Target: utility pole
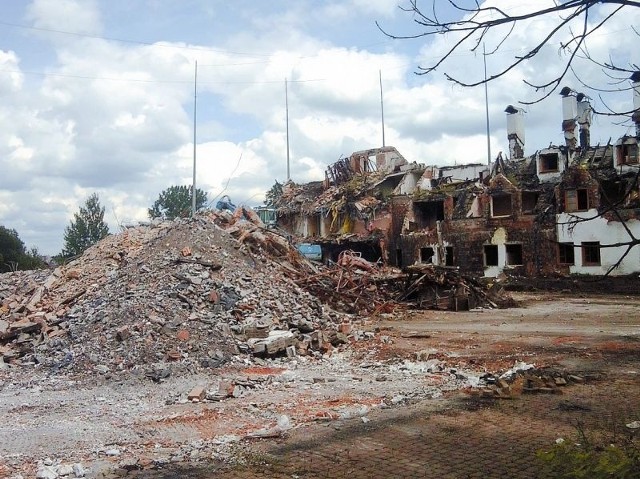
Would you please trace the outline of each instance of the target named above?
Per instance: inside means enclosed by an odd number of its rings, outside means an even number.
[[[386,146],[385,141],[385,136],[384,115],[383,95],[382,84],[381,70],[379,70],[380,95],[381,109],[382,134],[382,146],[384,147]]]
[[[194,82],[194,100],[193,123],[193,168],[192,191],[192,203],[191,214],[192,218],[195,217],[196,211],[196,199],[197,195],[196,182],[196,130],[197,108],[197,59],[195,63]]]
[[[286,118],[286,144],[287,172],[286,178],[288,182],[290,179],[290,159],[289,136],[289,119],[288,96],[288,81],[285,77],[285,96]]]

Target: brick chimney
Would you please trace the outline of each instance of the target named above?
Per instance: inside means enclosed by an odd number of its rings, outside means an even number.
[[[564,133],[565,143],[570,152],[576,150],[577,142],[575,133],[577,113],[577,101],[573,91],[568,87],[564,87],[560,93],[562,96],[562,108],[563,114],[562,129]]]
[[[577,105],[577,119],[579,126],[579,132],[580,146],[584,151],[590,147],[590,126],[591,124],[593,111],[588,97],[582,93],[578,93],[576,97]]]
[[[508,105],[505,111],[507,115],[507,133],[509,145],[509,159],[519,159],[524,157],[525,132],[524,123],[524,111],[515,107],[512,105]]]
[[[634,112],[632,115],[632,120],[636,126],[636,137],[640,138],[640,71],[635,71],[630,78],[632,83],[633,93],[633,104]]]

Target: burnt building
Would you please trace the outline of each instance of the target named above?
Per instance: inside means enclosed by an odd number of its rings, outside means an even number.
[[[640,249],[633,249],[635,238],[640,238],[639,140],[640,130],[640,74],[633,76],[635,136],[625,136],[606,145],[590,145],[591,108],[588,97],[564,87],[561,93],[563,116],[561,126],[565,141],[563,145],[546,147],[526,157],[523,111],[510,106],[506,108],[509,157],[498,156],[490,165],[474,164],[441,167],[409,162],[393,147],[359,151],[328,166],[324,181],[300,185],[288,182],[276,205],[277,225],[300,240],[322,245],[323,259],[335,261],[339,253],[346,249],[357,251],[366,259],[400,267],[428,263],[450,267],[479,276],[495,277],[503,273],[521,276],[627,274],[640,271]]]

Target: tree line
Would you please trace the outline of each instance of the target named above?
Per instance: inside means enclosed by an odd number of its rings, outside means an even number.
[[[105,209],[101,204],[98,194],[92,193],[76,213],[64,231],[64,242],[62,250],[59,254],[52,258],[53,262],[62,263],[81,254],[89,247],[106,237],[110,234],[109,228],[104,219]],[[47,266],[47,262],[44,256],[34,247],[27,249],[16,230],[0,225],[0,273],[22,270],[26,270],[42,268]],[[149,219],[174,219],[180,217],[188,217],[191,213],[192,203],[191,188],[187,186],[170,186],[161,192],[158,198],[148,210]],[[196,187],[196,210],[201,210],[207,206],[207,193]]]

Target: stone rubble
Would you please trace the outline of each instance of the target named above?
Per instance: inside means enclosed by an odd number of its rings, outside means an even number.
[[[346,336],[338,331],[339,325],[351,322],[349,316],[333,311],[309,293],[301,289],[285,275],[283,266],[273,257],[295,254],[295,249],[277,235],[263,230],[249,221],[221,212],[194,219],[158,222],[126,229],[122,233],[110,236],[87,250],[82,256],[52,271],[17,272],[0,275],[0,354],[3,363],[12,366],[45,368],[51,371],[88,372],[109,375],[123,370],[144,369],[153,380],[161,380],[177,366],[216,368],[244,354],[271,356],[282,353],[290,356],[311,354],[346,343]]]

